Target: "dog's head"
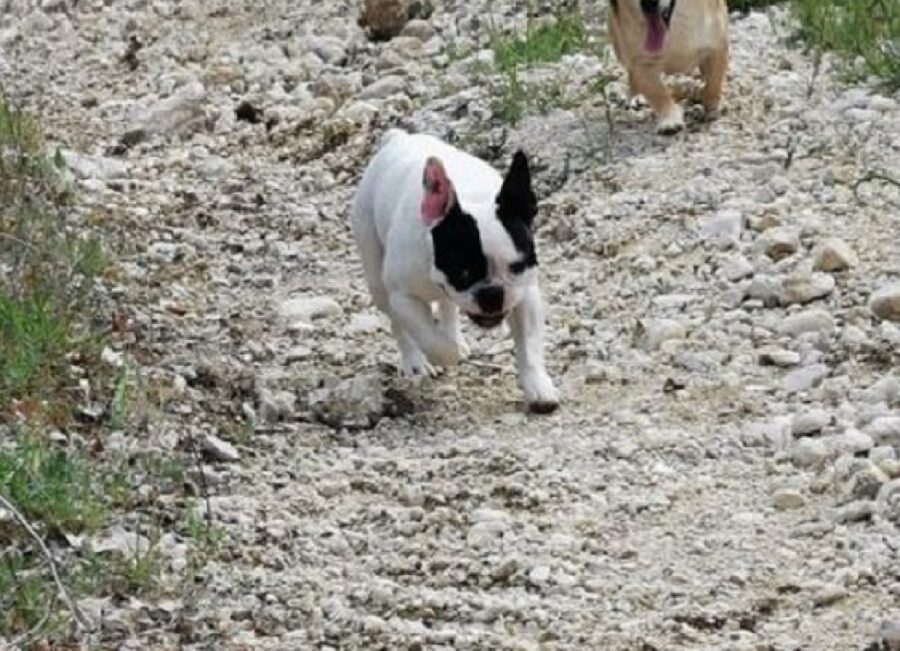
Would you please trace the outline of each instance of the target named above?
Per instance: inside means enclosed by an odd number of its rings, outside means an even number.
[[[519,150],[515,155],[498,194],[479,203],[462,204],[453,183],[440,160],[429,157],[423,172],[424,193],[421,206],[421,218],[430,231],[433,254],[432,280],[481,328],[496,327],[520,301],[527,286],[537,281],[537,266],[532,227],[537,208],[527,157]]]
[[[641,13],[645,20],[647,28],[645,40],[645,48],[650,52],[657,52],[662,49],[672,16],[674,12],[677,0],[613,0],[613,10],[618,11],[619,3],[626,2],[631,4],[633,9]]]

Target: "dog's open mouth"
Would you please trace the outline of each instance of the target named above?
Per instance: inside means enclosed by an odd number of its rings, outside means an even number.
[[[469,318],[478,326],[485,329],[497,328],[504,319],[506,315],[504,314],[488,315],[468,313]]]

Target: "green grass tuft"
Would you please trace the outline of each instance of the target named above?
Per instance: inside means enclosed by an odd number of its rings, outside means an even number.
[[[51,420],[70,407],[72,379],[69,375],[69,358],[91,358],[98,338],[95,324],[90,321],[93,280],[105,269],[106,261],[99,238],[75,234],[68,220],[68,193],[56,164],[41,152],[43,145],[38,127],[32,119],[18,112],[0,97],[0,262],[0,415],[9,410],[13,400],[27,402],[30,417],[40,404]]]
[[[554,22],[532,28],[530,24],[524,35],[505,37],[497,35],[493,36],[493,48],[496,67],[502,72],[507,73],[520,66],[531,66],[538,63],[553,63],[559,61],[563,56],[581,51],[585,48],[587,41],[587,31],[582,17],[578,14],[559,15]]]
[[[31,520],[41,522],[47,527],[58,532],[76,533],[95,530],[103,524],[107,513],[101,498],[101,487],[85,458],[76,452],[54,447],[34,436],[20,435],[13,445],[0,450],[0,491],[14,502],[22,513]]]
[[[900,2],[893,0],[792,0],[792,8],[801,25],[798,36],[804,42],[816,48],[834,51],[847,57],[849,78],[856,79],[867,74],[877,76],[891,91],[900,88]]]

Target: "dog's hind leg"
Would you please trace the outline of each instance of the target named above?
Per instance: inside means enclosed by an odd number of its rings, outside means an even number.
[[[379,310],[389,317],[393,334],[399,350],[401,374],[405,376],[433,376],[436,370],[428,363],[422,351],[410,334],[400,324],[390,305],[389,294],[383,280],[383,270],[384,248],[377,233],[373,216],[367,210],[364,202],[358,197],[353,207],[352,228],[363,269],[365,280],[370,292],[373,302]]]
[[[702,76],[704,80],[704,87],[701,98],[704,109],[708,118],[714,118],[718,111],[727,70],[729,57],[727,44],[723,49],[716,52],[701,63],[700,67]]]
[[[674,100],[670,91],[664,84],[659,71],[645,71],[635,71],[633,78],[635,88],[644,96],[657,116],[657,131],[662,134],[671,135],[683,129],[684,125],[683,109]]]

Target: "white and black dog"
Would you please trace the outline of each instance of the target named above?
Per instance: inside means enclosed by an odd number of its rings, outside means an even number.
[[[412,375],[433,373],[433,366],[454,365],[468,353],[459,330],[459,309],[481,328],[494,328],[506,318],[514,338],[519,382],[531,410],[547,414],[558,406],[559,396],[545,368],[543,353],[544,317],[532,228],[537,208],[526,154],[518,150],[504,179],[490,165],[431,136],[390,129],[364,174],[353,207],[353,229],[368,285],[376,306],[389,316],[400,351],[402,372]],[[437,303],[437,320],[432,308]]]

